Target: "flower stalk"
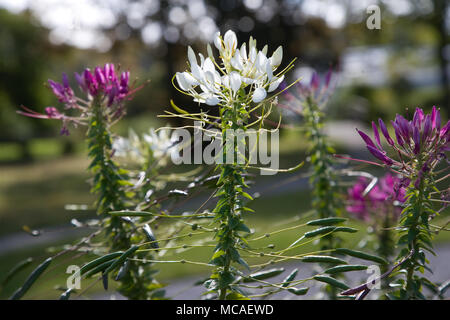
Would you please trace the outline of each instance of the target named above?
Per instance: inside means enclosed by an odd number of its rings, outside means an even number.
[[[450,121],[441,129],[441,122],[440,111],[434,106],[430,114],[425,114],[422,109],[417,108],[414,114],[413,119],[409,121],[397,114],[395,121],[391,121],[395,134],[395,141],[390,135],[383,121],[379,118],[379,127],[392,151],[389,155],[381,143],[380,136],[377,125],[372,123],[375,142],[365,133],[358,130],[370,153],[392,171],[402,174],[402,186],[406,188],[404,208],[401,214],[398,232],[399,238],[397,245],[400,249],[398,259],[403,261],[402,270],[406,275],[404,279],[396,279],[399,289],[388,296],[394,299],[425,299],[422,290],[424,286],[437,287],[431,281],[417,273],[423,273],[425,269],[429,269],[425,251],[433,252],[432,235],[429,222],[438,214],[433,205],[432,190],[436,191],[439,172],[435,170],[439,164],[445,157],[445,152],[450,150]]]
[[[215,234],[217,244],[210,262],[215,268],[209,280],[205,282],[206,288],[220,300],[242,298],[245,294],[240,290],[236,281],[240,275],[236,265],[240,265],[248,269],[248,265],[240,256],[239,249],[247,247],[247,243],[243,235],[250,232],[242,216],[245,211],[250,210],[245,207],[245,199],[253,200],[244,190],[248,187],[245,178],[247,174],[245,165],[246,157],[245,153],[248,148],[244,135],[236,134],[240,132],[245,133],[252,124],[249,124],[250,114],[263,107],[265,101],[272,99],[267,94],[276,90],[284,78],[284,74],[289,68],[275,75],[275,72],[281,63],[282,57],[282,47],[276,49],[271,57],[267,57],[267,45],[261,50],[256,49],[256,40],[252,39],[238,47],[237,37],[233,31],[227,31],[223,37],[218,32],[215,36],[214,44],[219,53],[219,60],[214,57],[212,49],[208,44],[208,54],[206,58],[200,53],[197,57],[192,48],[188,48],[189,71],[179,72],[175,76],[180,91],[192,97],[194,101],[211,107],[218,106],[219,117],[210,121],[210,116],[202,111],[202,121],[220,129],[221,151],[215,158],[219,160],[216,167],[220,174],[217,184],[216,196],[218,200],[214,209],[215,220],[218,225]],[[261,125],[264,117],[261,117],[255,124]],[[187,114],[186,117],[197,120],[193,115]],[[230,164],[228,158],[233,158]],[[253,102],[256,106],[252,107]],[[230,152],[233,156],[229,157]]]

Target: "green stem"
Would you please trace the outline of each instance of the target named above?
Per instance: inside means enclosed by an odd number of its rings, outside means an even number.
[[[245,225],[241,216],[242,212],[241,196],[243,192],[242,188],[247,187],[244,180],[245,169],[233,159],[234,164],[227,164],[225,160],[227,156],[227,146],[228,140],[232,137],[227,137],[227,129],[240,129],[244,130],[244,122],[238,111],[237,105],[232,106],[234,107],[221,110],[222,135],[223,147],[223,164],[218,165],[221,169],[221,177],[218,183],[218,202],[216,206],[215,211],[220,226],[216,235],[219,239],[216,251],[223,254],[214,262],[218,267],[215,272],[218,280],[218,299],[225,300],[229,292],[233,291],[231,285],[236,276],[236,272],[232,266],[233,261],[246,266],[246,264],[241,258],[237,246],[241,238],[239,231],[244,231],[248,229]],[[234,140],[234,146],[233,153],[238,156],[239,149]],[[240,142],[245,143],[245,140]]]
[[[311,163],[313,167],[313,172],[310,180],[313,190],[313,206],[317,213],[319,218],[325,218],[337,216],[339,209],[339,205],[336,200],[337,196],[335,190],[337,183],[336,179],[333,173],[331,148],[328,142],[327,136],[323,133],[323,119],[322,114],[313,98],[308,98],[305,104],[304,115],[307,123],[310,129],[309,134],[312,142],[312,146],[310,151]],[[320,239],[321,246],[321,250],[327,250],[335,248],[339,242],[339,238],[331,234]],[[337,290],[331,286],[327,286],[328,295],[330,299],[336,299],[337,295]]]

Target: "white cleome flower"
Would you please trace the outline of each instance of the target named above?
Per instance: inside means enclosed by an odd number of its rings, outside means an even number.
[[[159,159],[165,156],[168,156],[172,154],[178,154],[178,148],[172,139],[170,134],[170,130],[160,130],[157,133],[152,127],[147,134],[143,134],[143,140],[152,151],[153,156],[155,159]]]
[[[220,61],[215,61],[210,48],[208,48],[209,57],[205,58],[202,54],[198,54],[200,61],[200,65],[192,48],[188,46],[188,58],[191,71],[176,73],[176,79],[180,88],[192,96],[196,102],[205,103],[211,106],[230,103],[236,97],[236,93],[242,88],[249,88],[247,94],[251,97],[253,102],[258,103],[262,101],[267,97],[267,93],[273,92],[284,79],[284,75],[278,76],[273,75],[282,62],[283,51],[281,46],[277,48],[270,58],[267,57],[267,45],[259,52],[256,47],[256,40],[250,37],[248,45],[248,51],[245,42],[239,49],[236,34],[230,30],[221,38],[220,32],[215,33],[214,44],[219,52]]]

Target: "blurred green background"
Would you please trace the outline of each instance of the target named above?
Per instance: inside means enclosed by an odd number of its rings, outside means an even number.
[[[167,123],[156,116],[169,108],[169,99],[193,111],[197,106],[177,92],[171,85],[173,74],[186,68],[186,45],[202,53],[216,31],[235,30],[240,41],[247,41],[250,35],[257,39],[260,45],[268,43],[270,52],[280,45],[284,48],[284,64],[297,57],[291,80],[301,77],[308,83],[313,69],[323,74],[331,67],[336,71],[336,89],[329,105],[327,131],[340,152],[368,157],[353,128],[364,128],[375,118],[391,119],[398,113],[412,113],[417,106],[429,111],[433,105],[439,106],[444,120],[448,118],[450,106],[449,65],[450,3],[445,0],[364,1],[360,0],[189,0],[104,0],[100,1],[0,0],[0,275],[28,255],[43,258],[48,242],[40,242],[23,230],[45,229],[49,234],[67,226],[71,218],[83,220],[93,215],[89,210],[82,213],[65,210],[65,204],[92,204],[93,198],[89,193],[86,153],[82,129],[72,129],[69,137],[59,137],[60,123],[23,117],[15,113],[21,105],[40,112],[57,102],[45,84],[48,78],[60,81],[62,71],[70,75],[85,68],[111,62],[131,71],[131,77],[138,85],[150,80],[128,105],[126,118],[114,128],[117,133],[126,135],[130,126],[138,133]],[[276,222],[309,210],[308,191],[304,184],[298,183],[277,191],[274,186],[253,204],[258,213],[250,219],[263,229]],[[299,131],[282,131],[280,165],[285,168],[304,160],[307,143]],[[369,30],[366,25],[368,6],[374,4],[381,8],[381,29]],[[282,185],[288,175],[279,174],[272,177],[259,178],[262,185]],[[168,267],[163,277],[181,276],[193,271],[188,268],[183,271]],[[17,283],[13,282],[0,294],[0,298],[8,296]],[[63,242],[65,238],[59,234],[49,240],[52,244]],[[286,243],[290,234],[279,242]],[[48,283],[49,289],[57,280]]]

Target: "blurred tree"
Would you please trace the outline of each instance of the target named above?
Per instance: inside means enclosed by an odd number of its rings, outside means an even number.
[[[15,114],[20,105],[40,109],[48,105],[52,101],[50,92],[44,85],[52,62],[51,55],[52,49],[47,39],[48,32],[35,24],[29,13],[15,15],[0,9],[0,142],[16,142],[22,146],[22,160],[30,160],[31,156],[28,146],[29,139],[36,136],[43,137],[53,132],[56,124],[45,121],[33,121]]]

